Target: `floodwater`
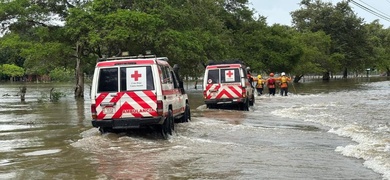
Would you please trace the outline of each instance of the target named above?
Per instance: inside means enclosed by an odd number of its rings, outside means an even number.
[[[342,80],[333,80],[329,82],[316,81],[300,83],[290,87],[289,97],[263,95],[256,98],[256,104],[247,112],[232,110],[205,109],[203,102],[201,89],[195,90],[191,85],[189,90],[192,115],[192,122],[177,124],[175,134],[167,140],[160,139],[158,134],[144,130],[118,134],[109,133],[102,135],[90,124],[90,99],[87,84],[85,99],[76,101],[73,97],[73,84],[27,84],[26,102],[22,103],[17,95],[21,83],[0,83],[0,179],[113,179],[276,179],[390,179],[390,124],[389,120],[390,110],[390,81],[385,78],[366,78]],[[46,99],[51,88],[67,94],[57,102],[51,102]]]

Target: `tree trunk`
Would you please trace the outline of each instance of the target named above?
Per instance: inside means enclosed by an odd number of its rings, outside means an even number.
[[[330,72],[328,71],[324,73],[322,79],[322,80],[327,81],[331,80],[330,79]]]
[[[390,75],[390,68],[389,67],[385,68],[387,69],[386,74],[389,78]]]
[[[76,84],[75,95],[76,98],[84,98],[84,74],[81,72],[79,72],[78,79],[77,78],[78,83]]]
[[[79,42],[77,42],[76,47],[76,66],[75,71],[76,81],[75,94],[75,98],[83,98],[84,96],[84,77],[81,66],[81,60],[83,47],[82,46]]]
[[[304,75],[295,75],[293,82],[293,83],[297,83],[301,80]]]
[[[25,85],[21,87],[20,88],[20,94],[21,102],[25,102],[25,97],[26,91],[27,89]]]
[[[348,74],[347,69],[348,68],[345,68],[343,74],[343,79],[346,79]]]

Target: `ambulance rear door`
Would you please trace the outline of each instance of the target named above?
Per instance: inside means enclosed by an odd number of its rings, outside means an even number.
[[[235,67],[233,68],[226,68],[220,69],[221,81],[220,93],[219,97],[221,98],[225,98],[234,99],[241,98],[242,96],[241,75],[239,70],[241,69]]]
[[[204,77],[205,86],[204,84],[205,89],[205,93],[206,99],[210,100],[211,99],[216,99],[217,96],[219,91],[220,84],[220,70],[218,69],[208,69],[205,74],[205,79]]]
[[[136,66],[120,67],[120,92],[117,94],[120,98],[120,104],[121,106],[117,113],[122,118],[140,118],[157,116],[157,112],[156,110],[157,106],[157,102],[156,89],[154,79],[160,79],[153,77],[152,69],[152,65],[145,65],[141,66]]]
[[[104,119],[110,119],[114,118],[114,115],[118,110],[120,108],[118,95],[119,85],[118,77],[119,73],[118,67],[107,67],[102,68],[97,68],[94,73],[98,75],[95,78],[94,76],[96,87],[92,87],[92,98],[94,98],[95,103],[96,107],[97,119],[101,120]]]

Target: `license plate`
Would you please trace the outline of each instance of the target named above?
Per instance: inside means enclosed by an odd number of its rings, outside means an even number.
[[[106,114],[114,114],[114,108],[112,107],[106,107],[104,108],[103,109],[103,113]]]

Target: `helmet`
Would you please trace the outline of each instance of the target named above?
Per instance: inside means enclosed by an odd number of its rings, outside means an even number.
[[[270,76],[273,77],[274,75],[274,73],[270,73]]]
[[[285,72],[282,72],[281,75],[284,76],[285,76]]]
[[[258,79],[261,79],[262,78],[261,75],[258,75]]]

